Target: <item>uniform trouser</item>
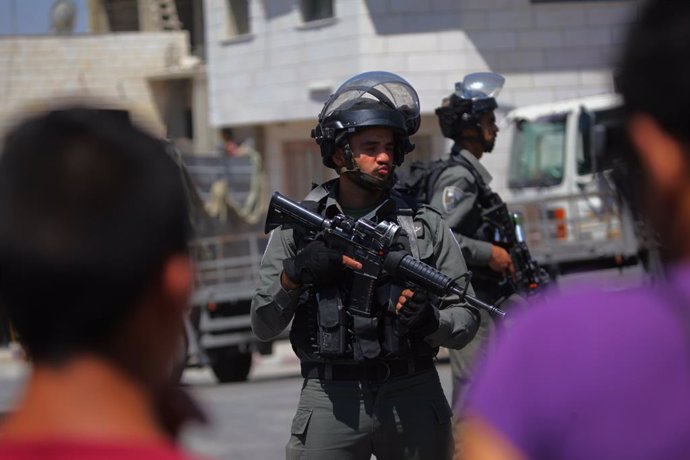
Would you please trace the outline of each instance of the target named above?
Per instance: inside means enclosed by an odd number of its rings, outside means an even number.
[[[432,369],[413,376],[399,378],[385,383],[367,383],[355,381],[327,381],[316,379],[305,379],[301,392],[298,408],[292,424],[290,439],[286,447],[286,459],[331,460],[369,460],[373,454],[379,460],[402,460],[450,459],[452,455],[452,413],[441,386],[436,369]]]
[[[464,428],[464,412],[468,391],[476,365],[484,359],[489,351],[494,340],[497,330],[506,326],[511,315],[516,313],[525,307],[526,303],[524,299],[514,293],[498,305],[507,313],[507,317],[498,325],[489,313],[482,310],[480,313],[481,319],[478,332],[469,344],[459,350],[449,350],[449,356],[453,381],[452,402],[455,415],[455,433],[456,443],[454,448],[457,458],[462,458],[463,450],[461,443],[462,435],[460,434]],[[488,293],[475,289],[476,296],[481,300],[488,303],[494,303],[492,296]]]
[[[452,404],[457,416],[464,407],[468,389],[476,364],[485,358],[497,331],[497,325],[495,319],[487,312],[483,310],[480,312],[481,320],[477,333],[470,343],[459,350],[449,350],[449,356],[453,380],[453,389]],[[504,323],[514,314],[525,307],[525,299],[514,293],[498,305],[508,313]],[[494,303],[494,297],[491,293],[475,289],[476,296],[481,300],[488,303]]]

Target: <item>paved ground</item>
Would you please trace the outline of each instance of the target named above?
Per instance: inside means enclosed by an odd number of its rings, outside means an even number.
[[[183,439],[185,447],[212,458],[237,460],[282,458],[290,422],[299,396],[299,364],[287,341],[276,344],[274,354],[269,356],[255,356],[249,382],[219,385],[209,368],[186,369],[182,379],[209,414],[212,422],[208,428],[192,428],[185,432]],[[17,350],[0,348],[0,413],[12,409],[29,368],[21,359]],[[620,289],[629,285],[639,284],[641,277],[633,269],[622,272],[613,271],[573,275],[560,280],[559,287],[563,289],[594,282],[603,283],[610,289]],[[450,395],[451,382],[449,365],[442,362],[438,367],[446,395]]]

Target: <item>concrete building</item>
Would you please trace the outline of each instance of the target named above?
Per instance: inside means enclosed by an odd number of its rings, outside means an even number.
[[[214,132],[209,128],[205,68],[203,61],[203,16],[200,3],[189,0],[88,0],[89,25],[87,34],[58,34],[0,37],[0,135],[14,122],[14,118],[23,112],[42,109],[64,98],[93,99],[131,110],[139,121],[157,134],[175,139],[187,150],[210,151],[216,142]]]
[[[308,136],[324,101],[340,82],[357,73],[370,70],[387,70],[404,76],[419,91],[423,113],[422,128],[414,140],[418,147],[413,156],[430,159],[448,151],[448,143],[441,137],[433,111],[466,73],[490,70],[505,74],[508,83],[498,100],[503,109],[605,92],[612,90],[611,66],[624,31],[638,3],[634,0],[565,1],[555,0],[204,0],[208,65],[210,122],[215,127],[230,126],[247,136],[254,137],[266,157],[265,162],[271,186],[296,198],[303,196],[312,181],[317,182],[330,173],[321,169],[318,148]],[[486,158],[490,169],[498,176],[494,188],[502,190],[510,133],[500,133],[496,154]]]

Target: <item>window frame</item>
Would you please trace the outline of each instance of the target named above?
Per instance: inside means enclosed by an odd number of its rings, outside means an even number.
[[[252,35],[251,18],[251,0],[225,0],[224,4],[226,9],[225,13],[225,36],[223,41],[227,42],[238,41],[242,41]],[[237,19],[238,13],[242,13],[244,16],[244,28],[240,27],[242,24],[238,23]],[[244,11],[240,11],[243,7]]]
[[[299,5],[301,18],[303,24],[309,24],[319,22],[328,22],[334,20],[336,17],[336,13],[335,0],[300,0]],[[319,7],[317,5],[321,2],[329,2],[330,15],[320,16],[313,14]],[[307,13],[313,13],[308,15]]]

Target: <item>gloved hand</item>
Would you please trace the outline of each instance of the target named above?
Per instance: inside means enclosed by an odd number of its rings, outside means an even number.
[[[343,269],[343,256],[342,252],[328,247],[322,240],[316,240],[309,243],[293,257],[283,260],[283,270],[285,274],[290,280],[296,284],[313,284],[319,286],[323,286],[335,284],[340,279],[339,277]]]
[[[422,290],[413,291],[409,288],[402,291],[396,306],[400,323],[409,330],[424,336],[428,335],[436,331],[440,325],[438,308],[434,306],[426,292]]]

